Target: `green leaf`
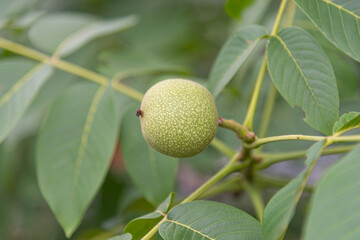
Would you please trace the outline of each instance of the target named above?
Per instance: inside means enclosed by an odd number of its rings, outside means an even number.
[[[37,146],[37,170],[38,180],[41,192],[68,237],[72,234],[79,224],[81,219],[100,186],[107,172],[116,141],[118,117],[115,111],[112,90],[106,86],[101,86],[91,83],[84,83],[71,88],[55,100],[51,107],[40,133]]]
[[[9,133],[16,125],[39,91],[48,78],[52,75],[53,71],[52,67],[44,64],[37,64],[28,60],[13,59],[7,60],[0,61],[0,75],[2,76],[0,79],[0,142],[2,142]]]
[[[305,170],[283,188],[274,195],[269,202],[266,207],[264,211],[263,220],[263,238],[267,240],[276,240],[280,239],[284,235],[289,224],[294,214],[296,206],[303,190],[310,175],[312,170],[321,154],[325,142],[324,140],[314,144],[308,149],[307,154],[307,158],[306,162],[307,166]]]
[[[348,131],[360,127],[360,113],[358,112],[348,112],[350,113],[343,114],[338,121],[334,124],[333,133],[337,133],[345,131]]]
[[[135,25],[138,21],[135,16],[129,16],[127,17],[123,17],[115,19],[103,21],[98,21],[85,27],[74,33],[65,39],[58,47],[55,54],[63,57],[69,55],[89,42],[94,39],[108,35],[131,27]]]
[[[306,240],[339,239],[360,239],[360,231],[359,227],[360,217],[359,211],[360,195],[360,163],[359,159],[360,153],[360,146],[358,146],[341,160],[330,168],[324,175],[318,184],[313,195],[308,219],[305,226],[304,239]]]
[[[168,156],[162,154],[154,150],[147,144],[142,135],[140,127],[140,121],[135,114],[138,107],[132,108],[125,114],[122,122],[121,135],[121,143],[126,169],[137,188],[144,194],[145,198],[155,206],[161,203],[173,190],[175,182],[178,162],[177,160]]]
[[[19,3],[23,3],[23,0],[16,0],[18,1],[10,0],[2,0],[0,3],[0,19],[8,16],[9,15],[13,14],[16,12],[18,12],[20,5],[19,7]]]
[[[11,23],[11,28],[19,30],[26,30],[38,19],[47,12],[44,10],[31,10],[33,11],[29,11],[25,14],[23,14],[15,19],[14,18],[14,22]]]
[[[154,237],[154,240],[164,240],[159,233],[160,232],[157,232]]]
[[[261,26],[255,25],[251,25],[242,28],[237,31],[234,36],[228,39],[222,48],[211,70],[209,78],[208,88],[215,98],[217,97],[222,90],[230,81],[247,58],[253,51],[259,42],[267,33],[265,28]]]
[[[338,118],[339,110],[339,99],[335,76],[330,62],[324,52],[311,35],[299,28],[284,28],[275,36],[271,36],[268,46],[268,66],[271,77],[275,85],[284,98],[288,101],[291,106],[297,105],[303,108],[306,115],[305,121],[314,128],[328,135],[332,135],[332,129],[333,125]]]
[[[240,19],[242,11],[254,1],[252,0],[227,0],[225,4],[225,9],[228,15],[235,19]]]
[[[158,206],[157,210],[158,214],[160,212],[164,214],[167,214],[168,212],[171,208],[174,203],[175,197],[175,193],[171,192],[173,193],[170,193],[168,197]]]
[[[107,239],[108,240],[131,240],[133,239],[131,234],[127,233],[117,236],[112,237]]]
[[[128,223],[124,230],[124,232],[131,233],[134,239],[139,239],[146,235],[164,216],[166,214],[167,214],[171,207],[173,203],[175,195],[174,193],[171,193],[159,206],[154,212],[150,213],[135,219]]]
[[[99,68],[100,71],[109,76],[119,75],[117,77],[126,77],[135,75],[152,74],[156,73],[156,74],[164,72],[166,73],[170,72],[183,73],[188,71],[184,67],[177,64],[172,63],[167,59],[165,59],[158,55],[152,52],[144,50],[140,50],[128,48],[120,51],[116,51],[106,52],[100,56],[100,60],[101,64]]]
[[[334,1],[326,0],[295,0],[296,3],[311,20],[315,24],[328,40],[341,50],[358,61],[360,61],[360,15],[359,2],[356,0],[332,0]]]
[[[36,0],[1,0],[0,3],[0,29],[7,24],[12,20],[16,20],[27,12],[32,8],[37,5]]]
[[[176,206],[169,212],[165,221],[161,225],[159,230],[160,234],[165,240],[188,239],[198,240],[209,239],[214,239],[218,240],[223,239],[252,240],[256,240],[261,239],[261,224],[251,216],[244,212],[234,207],[222,203],[207,201],[195,201]]]
[[[92,40],[104,36],[120,31],[135,25],[138,19],[134,16],[123,17],[110,20],[101,20],[90,15],[75,13],[57,13],[55,14],[47,15],[39,19],[29,30],[29,39],[38,48],[49,53],[55,53],[55,55],[63,57],[71,54]]]
[[[75,33],[83,29],[90,24],[94,24],[98,19],[94,16],[87,14],[66,12],[64,13],[56,13],[48,15],[45,15],[36,21],[31,27],[28,32],[29,39],[33,45],[41,50],[51,54],[55,52],[57,48],[66,38]]]

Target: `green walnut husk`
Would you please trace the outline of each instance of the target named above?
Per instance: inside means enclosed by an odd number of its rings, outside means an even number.
[[[218,115],[214,99],[208,90],[200,84],[189,80],[181,79],[167,79],[156,84],[147,91],[143,98],[139,112],[140,116],[141,129],[145,139],[150,146],[161,153],[174,157],[180,158],[191,157],[205,150],[214,137],[218,127]]]

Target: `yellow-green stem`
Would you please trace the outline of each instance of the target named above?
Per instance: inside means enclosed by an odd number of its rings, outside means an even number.
[[[260,125],[259,133],[256,135],[261,138],[265,137],[268,127],[271,116],[273,109],[275,103],[277,90],[273,84],[272,83],[268,91],[268,95],[266,101],[264,109],[264,113],[263,113]],[[287,6],[283,24],[284,27],[288,27],[292,25],[295,12],[296,8],[296,6],[293,0],[290,0],[290,1]]]
[[[288,27],[292,26],[294,18],[294,17],[296,10],[296,5],[294,1],[295,0],[290,0],[287,7],[286,12],[284,19],[283,27]]]
[[[141,101],[143,96],[143,94],[130,87],[116,81],[110,81],[110,79],[97,73],[60,59],[56,57],[52,57],[35,50],[14,42],[1,38],[0,39],[0,48],[7,50],[12,52],[38,61],[52,66],[56,68],[78,76],[102,85],[112,84],[110,85],[116,90],[136,100]],[[242,170],[248,166],[250,162],[236,163],[238,159],[238,154],[235,154],[227,165],[192,194],[181,203],[185,203],[196,199],[220,180],[233,172]],[[166,219],[166,217],[144,236],[143,240],[150,239],[157,232],[159,227]],[[230,150],[225,148],[223,144],[215,141],[214,145],[219,149],[220,149],[228,155],[230,155]]]
[[[242,183],[243,176],[239,174],[240,175],[235,175],[228,178],[215,185],[215,186],[206,191],[206,192],[199,197],[202,199],[207,198],[218,195],[219,194],[227,192],[239,192],[242,190],[242,186],[241,181]]]
[[[273,28],[271,32],[271,35],[275,35],[278,31],[281,21],[284,11],[286,7],[286,5],[288,1],[289,0],[282,0],[279,8],[278,13],[276,17],[275,24],[274,22]]]
[[[101,85],[106,85],[109,83],[109,79],[101,75],[97,74],[97,73],[81,67],[77,65],[67,62],[57,58],[50,58],[50,60],[49,64],[59,69],[73,74],[88,80],[92,81]]]
[[[157,232],[158,231],[161,224],[166,221],[167,217],[166,219],[166,215],[162,220],[147,233],[141,240],[150,240]]]
[[[142,93],[130,87],[126,86],[126,85],[116,81],[113,81],[112,83],[112,87],[119,92],[132,98],[140,102],[142,101],[143,95]]]
[[[50,57],[40,52],[22,45],[8,40],[0,37],[0,48],[7,50],[26,57],[45,63],[46,63],[50,61]]]
[[[319,136],[299,135],[283,135],[281,136],[277,136],[262,138],[257,139],[255,142],[248,144],[244,143],[244,146],[245,144],[247,148],[253,149],[251,148],[256,148],[264,144],[281,141],[295,140],[312,141],[320,141],[325,139],[326,140],[331,143],[350,142],[356,142],[360,141],[360,135],[344,136],[331,136],[327,137],[323,136]]]
[[[256,107],[258,100],[261,88],[263,81],[267,68],[267,61],[266,52],[256,81],[256,82],[255,86],[249,106],[244,122],[244,126],[247,126],[252,132],[253,128],[253,124]],[[282,17],[288,0],[282,0],[276,18],[271,34],[272,35],[276,34],[279,28]]]
[[[260,138],[264,137],[266,134],[270,120],[273,109],[275,103],[277,91],[274,85],[272,84],[271,84],[266,101],[264,109],[264,113],[263,113],[260,125],[259,132],[257,136]]]
[[[248,109],[243,125],[247,127],[248,129],[252,131],[253,129],[253,124],[255,112],[259,96],[264,77],[267,69],[267,67],[266,52],[257,78],[255,86],[250,103]]]
[[[231,163],[232,161],[229,162],[229,163],[216,174],[212,177],[205,183],[189,196],[180,203],[185,203],[190,202],[198,198],[209,189],[213,186],[219,181],[230,174],[234,172],[239,171],[245,168],[249,165],[249,162],[246,162],[237,164]],[[237,160],[238,156],[236,153],[235,159]]]
[[[283,179],[271,177],[266,176],[258,174],[257,176],[256,174],[255,182],[261,189],[266,188],[282,188],[288,184],[292,179],[285,180]],[[313,189],[312,186],[306,185],[304,189],[305,190],[310,192],[314,190]]]
[[[243,184],[243,186],[245,190],[249,195],[251,199],[257,216],[260,222],[262,221],[262,217],[264,210],[264,203],[261,194],[259,190],[256,186],[252,185],[246,181],[244,181]]]
[[[7,50],[26,57],[36,60],[45,64],[48,64],[56,68],[67,72],[99,84],[102,85],[106,85],[110,82],[108,78],[97,73],[58,58],[53,58],[36,50],[27,47],[17,43],[1,38],[0,39],[0,48]],[[141,101],[142,97],[141,93],[123,84],[114,82],[113,85],[114,89],[136,100]]]
[[[106,77],[90,70],[60,59],[56,57],[51,57],[38,51],[8,40],[6,39],[0,38],[0,48],[7,50],[20,55],[24,56],[55,67],[59,69],[78,76],[88,80],[92,81],[101,85],[105,85],[109,84],[110,80]],[[113,78],[111,81],[112,88],[121,93],[130,97],[135,100],[141,102],[143,95],[142,93],[118,81],[117,82],[117,78]],[[230,158],[235,153],[232,149],[222,142],[215,138],[211,144],[221,152]]]
[[[230,174],[234,172],[239,171],[247,167],[249,163],[250,162],[238,163],[237,162],[238,158],[238,154],[235,154],[229,162],[229,163],[222,168],[218,173],[213,176],[195,191],[189,196],[180,203],[181,204],[185,203],[190,202],[198,198],[205,192],[213,186],[222,179]],[[150,240],[156,233],[163,222],[167,220],[165,216],[160,222],[145,235],[142,239],[143,240]]]
[[[230,119],[226,119],[219,117],[218,123],[220,127],[226,128],[231,130],[235,132],[239,138],[248,143],[253,142],[255,139],[255,134],[252,132],[246,127],[240,124],[234,120]]]
[[[296,151],[285,153],[259,153],[256,155],[265,160],[264,161],[256,166],[256,169],[259,170],[267,168],[272,165],[281,162],[300,158],[305,157],[307,151],[305,150],[301,150],[303,151]],[[322,152],[322,155],[330,155],[334,154],[345,153],[352,150],[356,145],[351,145],[349,146],[342,146],[334,147],[326,149]]]

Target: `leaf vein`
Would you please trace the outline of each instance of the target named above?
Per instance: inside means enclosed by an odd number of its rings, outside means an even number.
[[[285,50],[286,50],[290,57],[293,61],[296,67],[299,71],[302,77],[316,104],[318,108],[325,120],[328,126],[331,127],[331,125],[328,120],[325,116],[326,116],[323,111],[314,93],[307,80],[307,79],[304,74],[297,62],[296,60],[289,49],[288,49],[286,45],[279,36],[275,35],[274,36],[275,38],[279,40],[279,41],[283,46]]]
[[[339,9],[340,10],[345,12],[349,14],[358,19],[360,19],[360,16],[359,16],[355,14],[349,10],[343,7],[342,6],[335,3],[331,1],[327,0],[320,0],[327,4],[331,5]]]
[[[83,129],[83,133],[81,137],[81,140],[77,157],[75,163],[75,170],[74,172],[72,194],[74,190],[74,187],[78,186],[77,185],[80,172],[80,168],[85,152],[88,142],[89,135],[92,128],[92,124],[101,99],[106,90],[107,86],[101,86],[96,92],[94,96],[93,101],[91,102],[88,114],[86,118],[85,124]]]
[[[215,238],[212,238],[208,236],[193,228],[191,228],[191,227],[181,223],[174,220],[166,219],[166,221],[176,224],[176,225],[184,227],[191,230],[196,233],[198,233],[198,234],[211,240],[215,240]]]
[[[0,108],[12,98],[14,94],[16,94],[27,81],[31,79],[31,76],[44,66],[46,65],[42,63],[40,63],[34,67],[28,72],[14,85],[13,86],[0,100]]]
[[[347,43],[349,47],[352,52],[356,53],[352,48],[349,41],[347,33],[345,28],[343,16],[341,10],[339,9],[340,16],[342,27],[342,29],[344,33]]]
[[[261,37],[253,41],[253,43],[248,45],[248,47],[243,50],[228,68],[227,71],[226,71],[222,74],[221,79],[222,79],[226,76],[228,71],[234,67],[234,64],[235,66],[238,60],[242,58],[242,56],[244,53],[252,48],[257,45],[258,41],[259,41],[263,38]],[[245,42],[246,40],[242,38]]]

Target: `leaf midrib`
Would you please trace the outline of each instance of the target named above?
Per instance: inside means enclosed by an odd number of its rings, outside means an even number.
[[[327,0],[319,0],[322,1],[327,4],[331,5],[337,8],[341,11],[343,11],[349,14],[358,19],[360,19],[360,16],[359,16],[355,14],[349,10],[340,5],[337,4],[331,1]]]
[[[39,70],[46,64],[41,63],[32,68],[17,82],[7,91],[0,100],[0,108],[5,104],[10,101],[15,94],[19,91],[20,91],[23,86],[30,80],[32,79],[32,76],[39,72]]]
[[[101,24],[110,22],[111,20],[107,22],[107,21],[98,20],[94,20],[94,22],[89,23],[89,24],[82,27],[71,34],[64,39],[58,46],[55,50],[54,54],[52,55],[57,56],[61,56],[63,53],[64,55],[64,48],[68,43],[87,32],[87,31],[92,29],[93,28],[100,26]],[[123,18],[122,20],[124,20]],[[91,40],[93,40],[92,38]]]
[[[206,235],[195,229],[190,227],[190,226],[183,224],[174,220],[166,219],[165,221],[171,222],[172,223],[177,224],[193,231],[204,237],[205,237],[210,240],[217,240],[214,238],[212,238]]]
[[[304,74],[297,62],[292,53],[287,47],[286,45],[278,35],[273,35],[273,37],[274,37],[279,40],[279,41],[289,55],[296,67],[300,73],[307,87],[311,94],[311,95],[316,103],[317,106],[322,115],[326,122],[329,128],[331,125],[326,117],[326,116],[322,110],[322,109],[314,93],[307,80],[307,79]]]
[[[93,100],[90,105],[89,112],[88,112],[84,126],[80,144],[79,149],[75,163],[75,167],[73,179],[72,184],[72,194],[74,193],[74,189],[77,187],[80,171],[80,167],[85,154],[85,151],[88,143],[88,139],[92,128],[92,124],[94,120],[98,107],[102,97],[106,90],[107,86],[101,86],[96,92],[94,96]]]
[[[230,69],[232,69],[236,64],[239,60],[240,59],[242,58],[243,54],[252,48],[257,45],[257,43],[264,37],[260,37],[256,39],[252,42],[253,43],[248,44],[248,46],[239,54],[238,55],[234,61],[233,62],[222,75],[220,79],[222,80],[226,76]],[[246,39],[242,38],[245,42],[247,41]]]
[[[53,56],[59,56],[63,54],[63,52],[62,52],[64,48],[68,43],[69,42],[71,42],[71,40],[77,37],[85,32],[89,29],[93,28],[94,25],[99,24],[99,20],[94,20],[94,22],[90,22],[90,23],[84,26],[79,28],[79,29],[72,33],[64,39],[60,43],[55,50]]]

